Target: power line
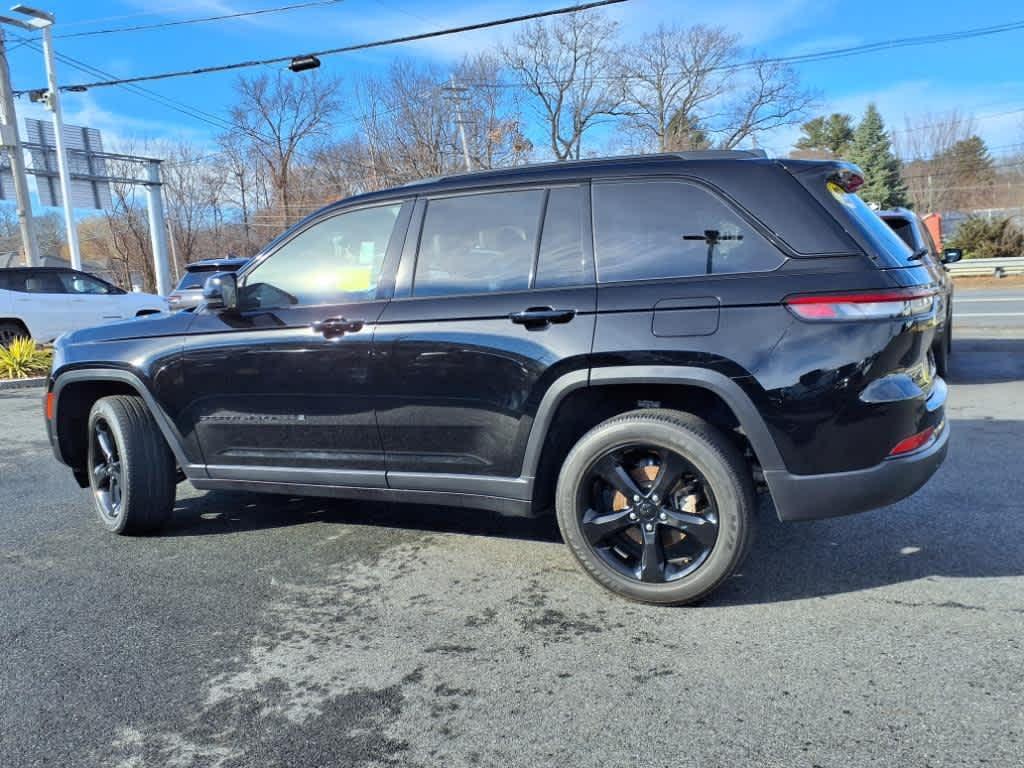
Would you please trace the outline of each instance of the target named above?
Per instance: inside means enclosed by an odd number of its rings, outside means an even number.
[[[792,64],[809,63],[853,56],[885,50],[934,44],[991,35],[1024,29],[1024,20],[992,26],[975,28],[947,33],[936,33],[911,37],[889,39],[861,45],[830,49],[789,56],[760,57],[730,64],[723,64],[708,68],[705,72],[737,72],[769,64]],[[644,79],[643,75],[627,73],[614,75],[596,76],[592,80],[607,81]],[[522,83],[478,83],[464,83],[477,87],[504,88],[522,87]],[[558,80],[536,81],[537,85],[560,85]],[[665,72],[664,76],[684,76],[687,72]]]
[[[343,0],[317,0],[313,2],[307,2],[277,7],[260,9],[206,17],[111,28],[89,31],[54,35],[55,38],[69,38],[86,37],[127,32],[144,31],[187,25],[256,16],[308,8],[335,5]]]
[[[629,0],[595,0],[591,2],[471,24],[423,33],[311,52],[197,68],[132,77],[61,86],[60,91],[71,91],[199,75],[242,69],[271,64],[290,62],[299,55],[321,57],[405,43],[504,26],[531,20],[578,12],[623,3]],[[25,93],[28,89],[14,92],[18,94]]]

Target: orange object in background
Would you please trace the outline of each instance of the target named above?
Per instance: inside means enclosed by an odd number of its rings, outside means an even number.
[[[941,214],[933,213],[920,216],[933,240],[938,251],[941,253],[943,249],[941,229],[942,218]]]

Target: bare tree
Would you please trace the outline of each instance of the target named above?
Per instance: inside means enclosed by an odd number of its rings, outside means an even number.
[[[514,36],[511,45],[501,47],[501,55],[506,65],[520,81],[544,127],[550,151],[558,161],[581,157],[583,138],[588,130],[617,114],[623,98],[621,86],[616,75],[615,37],[618,24],[597,13],[578,12],[549,21],[539,20],[525,26]]]
[[[452,167],[455,148],[454,126],[450,114],[450,105],[442,98],[441,83],[446,80],[443,72],[434,65],[419,65],[410,60],[397,60],[384,77],[366,80],[358,96],[363,113],[361,124],[367,147],[369,165],[363,170],[372,186],[384,186],[444,174]]]
[[[241,133],[265,165],[270,177],[276,201],[280,206],[286,226],[296,220],[292,205],[294,195],[292,171],[307,148],[330,135],[331,119],[338,110],[339,81],[313,73],[307,78],[279,72],[272,76],[264,74],[251,78],[241,77],[236,84],[239,100],[231,110],[231,119],[236,131]]]
[[[467,136],[467,142],[474,167],[493,168],[519,164],[526,161],[533,146],[524,134],[519,92],[504,79],[500,58],[488,52],[465,58],[454,74],[455,82],[463,88],[461,110]]]
[[[736,56],[738,37],[727,33],[723,28],[698,25],[688,28],[660,25],[655,31],[646,35],[636,44],[625,47],[622,52],[623,111],[627,113],[630,127],[653,140],[654,147],[659,151],[673,151],[694,148],[705,115],[703,110],[730,90],[729,80],[723,67]]]
[[[712,131],[718,136],[716,143],[722,149],[732,149],[747,140],[756,141],[761,134],[782,127],[800,123],[815,100],[815,95],[802,86],[795,69],[783,63],[762,60],[758,60],[745,69],[731,72],[730,77],[737,85],[728,103],[723,123]]]

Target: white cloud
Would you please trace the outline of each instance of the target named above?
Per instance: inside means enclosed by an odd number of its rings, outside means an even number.
[[[63,97],[64,124],[95,128],[101,132],[105,151],[119,151],[133,145],[136,149],[148,142],[185,140],[202,145],[210,142],[209,132],[200,130],[193,124],[162,119],[152,114],[154,104],[147,102],[146,117],[111,111],[100,106],[95,97],[91,93],[79,94],[68,94]],[[32,118],[50,121],[53,116],[41,104],[18,102],[19,119]]]

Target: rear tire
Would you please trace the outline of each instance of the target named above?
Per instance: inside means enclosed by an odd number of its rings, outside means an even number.
[[[30,335],[22,324],[18,322],[8,321],[0,322],[0,346],[7,347],[16,339],[21,338],[28,338]]]
[[[674,605],[696,602],[710,593],[735,571],[747,553],[753,537],[756,499],[750,470],[734,443],[721,431],[693,414],[661,409],[631,411],[608,420],[591,430],[572,448],[561,469],[556,492],[556,513],[561,535],[588,575],[613,592],[639,602]]]
[[[95,508],[104,527],[111,532],[124,535],[144,534],[157,530],[169,517],[174,506],[176,483],[176,461],[143,399],[135,396],[113,396],[99,399],[91,409],[88,425],[88,440],[87,467]]]

